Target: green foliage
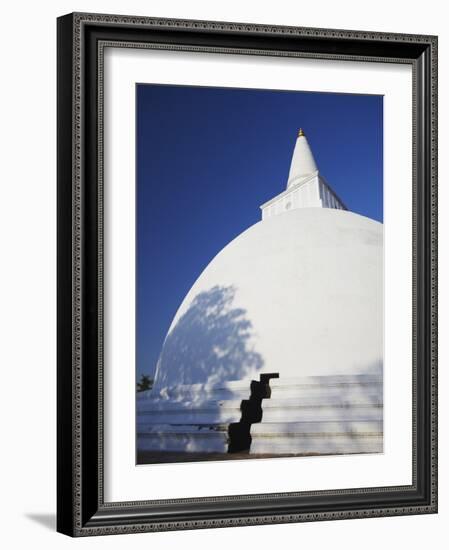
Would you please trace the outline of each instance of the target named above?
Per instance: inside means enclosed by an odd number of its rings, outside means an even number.
[[[152,389],[154,381],[154,379],[148,375],[142,375],[140,380],[137,384],[137,391],[139,392],[148,390]]]

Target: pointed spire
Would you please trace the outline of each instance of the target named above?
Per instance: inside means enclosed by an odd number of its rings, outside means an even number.
[[[317,167],[306,137],[302,128],[300,128],[298,134],[292,158],[288,179],[287,188],[288,188],[299,183],[306,178],[318,172],[318,168]]]
[[[347,210],[345,205],[336,194],[319,172],[303,129],[299,128],[298,134],[291,162],[287,188],[270,200],[261,205],[262,215],[263,220],[275,216],[282,215],[288,211],[306,208],[329,208],[343,210]]]

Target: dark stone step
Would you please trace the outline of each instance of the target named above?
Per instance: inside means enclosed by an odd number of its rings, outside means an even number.
[[[279,373],[270,373],[268,374],[261,374],[259,382],[254,380],[250,383],[250,396],[248,400],[242,400],[240,408],[242,414],[239,422],[230,424],[228,431],[229,440],[228,449],[228,453],[249,452],[251,446],[252,438],[250,432],[252,424],[261,422],[263,413],[262,408],[262,400],[271,397],[271,389],[269,383],[270,379],[279,377]]]

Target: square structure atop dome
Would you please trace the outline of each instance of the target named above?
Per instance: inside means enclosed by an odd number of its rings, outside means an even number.
[[[314,207],[347,210],[344,204],[320,174],[306,137],[300,128],[292,158],[286,190],[260,206],[262,213],[262,220],[282,213],[289,210]]]

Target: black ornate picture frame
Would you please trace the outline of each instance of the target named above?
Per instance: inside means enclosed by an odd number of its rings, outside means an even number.
[[[58,399],[58,477],[57,530],[71,536],[80,536],[265,524],[430,513],[437,513],[437,37],[432,36],[305,28],[76,13],[58,19]],[[180,486],[180,499],[154,500],[150,490],[144,501],[105,502],[103,469],[104,447],[103,281],[108,275],[103,268],[103,200],[103,64],[104,46],[110,44],[125,48],[152,48],[169,50],[211,52],[227,55],[239,54],[409,64],[413,72],[413,156],[412,160],[413,188],[413,297],[412,388],[413,416],[412,485],[264,494],[262,483],[260,493],[221,497],[212,495],[202,498],[183,498]]]

